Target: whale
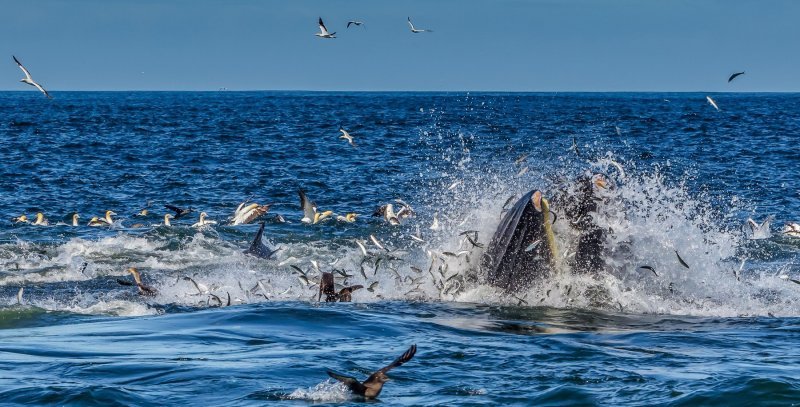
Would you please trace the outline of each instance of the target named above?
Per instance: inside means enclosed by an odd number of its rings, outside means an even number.
[[[554,263],[557,253],[552,227],[554,217],[549,208],[549,203],[538,190],[533,190],[522,196],[506,214],[502,219],[482,258],[481,267],[489,283],[497,287],[510,291],[519,291],[529,287],[535,282],[549,277],[555,271]]]

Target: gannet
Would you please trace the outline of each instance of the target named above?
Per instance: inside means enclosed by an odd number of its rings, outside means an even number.
[[[385,374],[392,369],[400,366],[413,358],[417,349],[416,345],[412,345],[406,352],[396,359],[390,364],[375,372],[366,379],[363,383],[352,377],[341,375],[332,371],[327,371],[329,376],[343,383],[355,394],[363,397],[367,399],[374,399],[378,397],[381,392],[383,386],[389,379]]]
[[[346,130],[341,127],[340,127],[339,131],[343,134],[338,138],[345,139],[346,139],[351,146],[355,147],[352,136]]]
[[[349,213],[344,216],[340,215],[336,217],[337,221],[345,222],[350,223],[355,222],[357,215],[356,213]]]
[[[47,226],[49,224],[48,220],[44,217],[43,213],[39,212],[38,212],[36,216],[36,219],[33,223],[33,225],[43,226]]]
[[[18,217],[13,219],[13,222],[16,223],[29,223],[28,217],[26,215],[22,215]]]
[[[416,29],[412,23],[410,19],[410,17],[409,16],[407,20],[408,22],[409,27],[410,26],[412,33],[432,32],[433,32],[433,30],[425,29]]]
[[[132,267],[126,270],[134,276],[135,284],[138,288],[139,295],[151,296],[155,296],[158,292],[155,288],[143,284],[139,273],[136,268]],[[117,280],[117,282],[123,285],[131,285],[128,283],[123,280]]]
[[[72,216],[72,226],[75,227],[79,226],[78,221],[79,217],[80,217],[78,213],[74,213]]]
[[[352,21],[348,21],[346,29],[347,28],[349,28],[351,24],[352,25],[360,26],[364,23],[362,21],[350,20]]]
[[[374,211],[372,217],[382,216],[386,222],[393,226],[400,225],[400,221],[397,215],[394,211],[393,204],[389,203],[381,206]]]
[[[720,111],[720,110],[716,103],[710,96],[706,96],[708,102],[718,111]]]
[[[94,227],[107,226],[107,223],[103,220],[97,217],[92,217],[88,223],[87,226]]]
[[[317,36],[321,38],[336,38],[335,36],[336,32],[330,33],[329,33],[323,22],[323,21],[320,16],[318,22],[320,30],[320,33],[316,33],[315,36]]]
[[[309,224],[315,224],[331,216],[334,213],[331,211],[318,212],[316,204],[310,201],[307,196],[302,189],[298,190],[300,198],[301,209],[303,210],[303,217],[301,220],[301,222]]]
[[[239,205],[239,206],[235,212],[231,224],[234,225],[247,224],[252,222],[264,215],[269,211],[271,204],[261,205],[254,203],[248,205],[244,202]]]
[[[729,83],[739,76],[745,74],[745,72],[743,71],[741,72],[737,72],[731,75],[730,76],[728,79],[728,83]]]
[[[12,56],[14,60],[25,75],[26,77],[19,81],[30,85],[35,87],[44,94],[47,98],[51,99],[52,97],[41,85],[33,81],[32,77],[28,70],[23,66],[15,56]]]
[[[747,224],[750,230],[749,238],[752,240],[766,239],[771,237],[770,226],[771,222],[774,217],[770,215],[760,224],[759,224],[749,217],[747,220]]]
[[[104,222],[108,225],[113,225],[114,222],[112,218],[110,217],[113,215],[117,215],[116,213],[110,210],[107,210],[105,214],[105,217],[101,219]]]
[[[174,216],[170,214],[166,214],[164,217],[163,227],[164,226],[171,226],[170,219],[174,218]]]
[[[199,221],[191,226],[197,228],[198,228],[214,224],[218,224],[216,223],[218,222],[210,220],[206,220],[207,215],[205,212],[201,212],[199,216]]]

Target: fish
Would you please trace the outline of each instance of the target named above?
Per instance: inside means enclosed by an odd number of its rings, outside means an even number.
[[[388,251],[386,252],[390,251],[384,247],[374,235],[370,235],[370,239],[372,240],[373,244],[379,248]]]
[[[652,272],[657,278],[658,276],[658,275],[655,270],[652,266],[644,265],[646,266],[640,266],[637,268],[648,270]]]
[[[265,226],[265,222],[261,222],[259,229],[255,236],[253,241],[248,249],[244,251],[244,253],[260,258],[264,259],[268,259],[272,258],[277,251],[282,250],[279,248],[274,249],[276,250],[271,250],[263,243],[262,239]]]
[[[675,251],[675,255],[676,253],[677,258],[681,265],[688,269],[690,268],[688,264],[684,261],[678,253],[676,249]]]

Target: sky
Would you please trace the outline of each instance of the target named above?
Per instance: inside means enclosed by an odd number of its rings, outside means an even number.
[[[490,0],[280,0],[0,0],[0,79],[0,90],[36,90],[18,81],[24,76],[11,58],[15,54],[47,90],[218,90],[416,91],[673,91],[800,92],[800,22],[800,1],[788,0]],[[316,38],[318,16],[338,38]],[[418,28],[432,28],[432,33],[411,34],[405,19],[409,16]],[[747,73],[728,85],[727,76],[742,69]],[[363,27],[344,28],[350,19],[364,20]]]

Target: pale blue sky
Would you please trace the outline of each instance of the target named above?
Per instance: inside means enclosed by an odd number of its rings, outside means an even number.
[[[675,0],[667,1],[633,0],[425,0],[403,1],[357,0],[72,0],[0,1],[0,90],[30,90],[10,55],[16,55],[30,69],[35,79],[51,90],[215,90],[223,86],[231,90],[439,90],[566,91],[800,91],[800,1]],[[318,16],[340,37],[331,41],[315,37]],[[411,34],[405,20],[409,15],[417,26],[435,30],[428,34]],[[738,69],[748,72],[728,86],[727,76]],[[364,20],[366,28],[344,28],[349,19]]]

